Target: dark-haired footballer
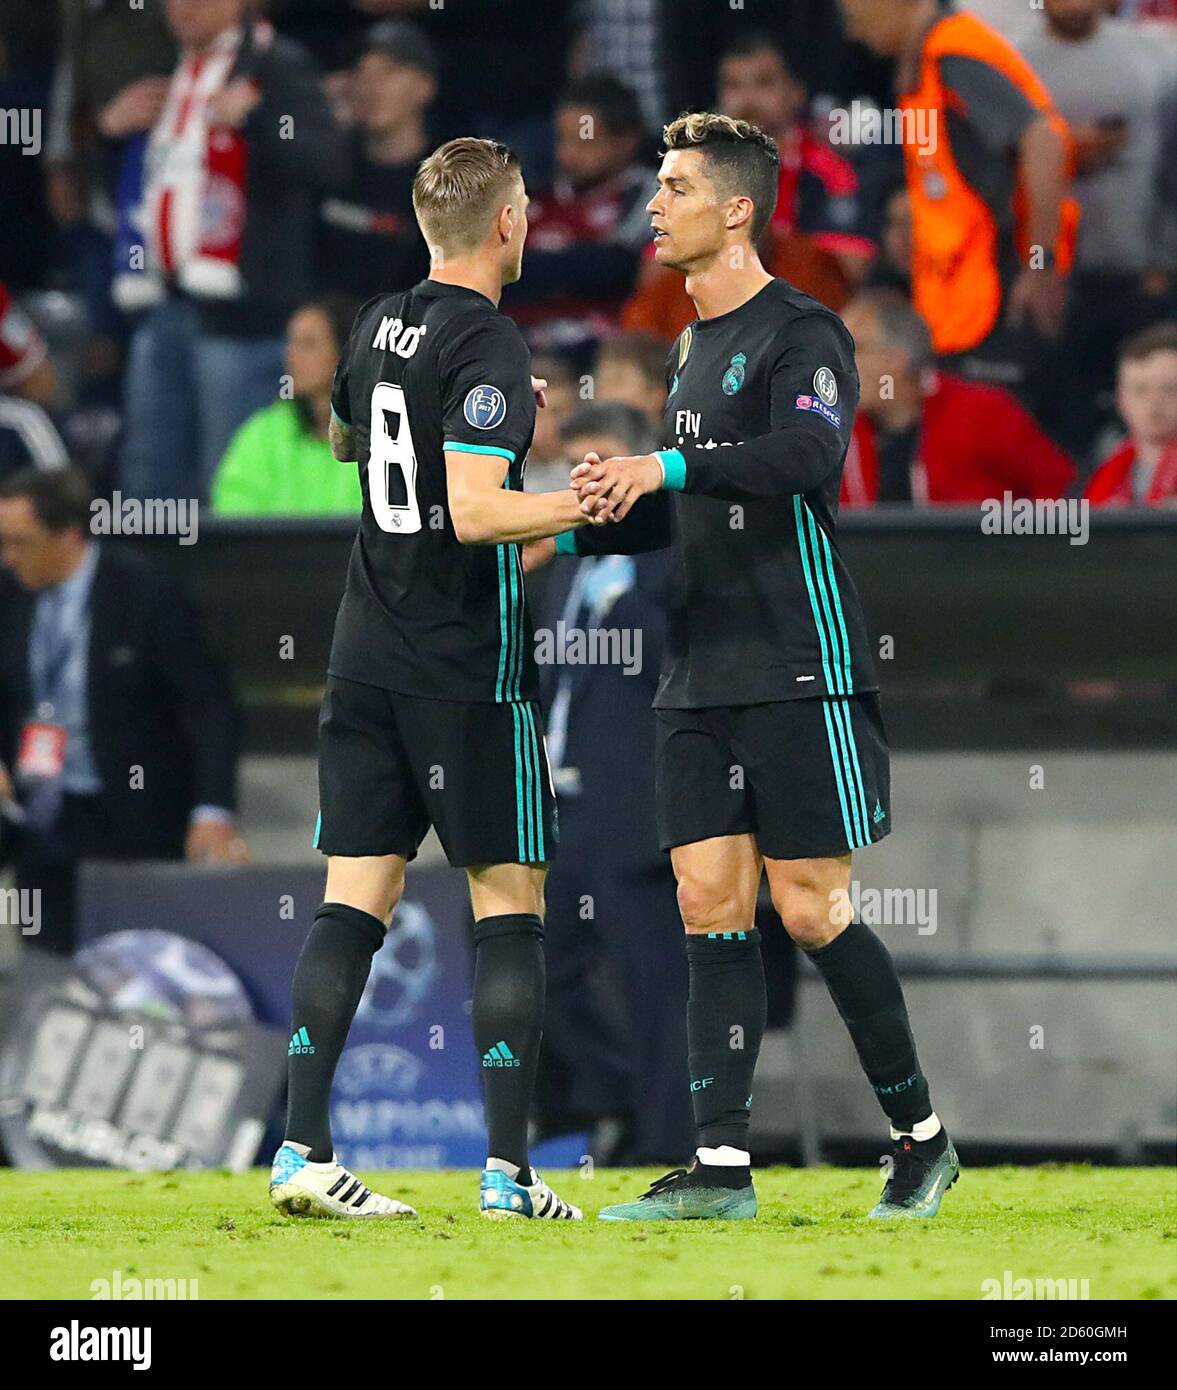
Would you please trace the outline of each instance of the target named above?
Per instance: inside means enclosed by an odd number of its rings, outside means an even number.
[[[889,755],[864,617],[834,537],[839,486],[859,395],[852,338],[836,314],[765,271],[754,248],[774,208],[780,168],[776,143],[748,122],[695,112],[670,124],[651,212],[658,261],[682,272],[700,318],[682,332],[671,353],[664,424],[673,446],[651,456],[602,460],[592,454],[571,475],[586,515],[620,521],[643,494],[672,491],[677,554],[664,666],[656,700],[659,829],[675,871],[689,963],[689,1070],[699,1141],[692,1167],[666,1175],[636,1202],[604,1208],[601,1219],[749,1218],[757,1213],[747,1141],[755,1066],[765,1024],[765,983],[754,910],[761,873],[767,871],[773,902],[787,930],[824,977],[890,1125],[894,1166],[872,1217],[932,1217],[958,1172],[957,1153],[931,1105],[895,967],[883,942],[848,910],[852,851],[880,841],[890,830]],[[556,548],[579,548],[578,532]]]

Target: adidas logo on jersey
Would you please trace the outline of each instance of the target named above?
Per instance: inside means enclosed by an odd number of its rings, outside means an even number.
[[[304,1025],[294,1032],[291,1038],[288,1050],[288,1055],[309,1055],[314,1054],[316,1050],[310,1041],[309,1035]]]
[[[484,1068],[518,1067],[522,1064],[519,1059],[514,1056],[508,1046],[503,1040],[489,1048],[482,1058],[482,1064]]]

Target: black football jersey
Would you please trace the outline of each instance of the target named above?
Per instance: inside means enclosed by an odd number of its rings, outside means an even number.
[[[456,538],[449,512],[444,451],[460,450],[503,457],[506,487],[520,490],[534,429],[536,405],[530,383],[530,354],[517,328],[486,297],[471,289],[426,280],[407,292],[378,296],[361,309],[340,360],[332,395],[334,414],[354,431],[363,497],[362,515],[336,625],[329,665],[330,674],[411,695],[453,700],[502,702],[537,698],[538,683],[518,545],[463,545]]]
[[[662,677],[654,704],[661,708],[734,706],[877,690],[877,682],[860,601],[838,550],[835,534],[840,481],[860,392],[852,338],[836,314],[781,280],[774,280],[737,310],[684,328],[669,357],[664,464],[673,499],[676,538],[668,629]]]

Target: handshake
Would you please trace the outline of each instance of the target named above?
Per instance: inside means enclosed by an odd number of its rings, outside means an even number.
[[[664,471],[660,459],[654,454],[626,457],[615,457],[602,460],[598,454],[589,452],[585,456],[584,461],[571,470],[569,485],[575,494],[581,511],[593,526],[622,521],[639,497],[657,491],[664,485]]]

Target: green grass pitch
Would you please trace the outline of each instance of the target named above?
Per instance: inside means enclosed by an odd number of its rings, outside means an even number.
[[[584,1223],[490,1222],[478,1217],[477,1173],[362,1173],[369,1185],[418,1207],[420,1222],[353,1223],[283,1219],[267,1204],[267,1172],[138,1174],[104,1170],[0,1173],[0,1298],[90,1299],[94,1280],[163,1279],[195,1281],[199,1299],[326,1298],[486,1299],[509,1289],[524,1297],[595,1299],[980,1299],[985,1279],[1086,1279],[1091,1299],[1171,1299],[1177,1296],[1177,1199],[1171,1170],[1050,1166],[965,1169],[935,1221],[880,1225],[863,1219],[881,1187],[877,1173],[863,1169],[767,1169],[756,1174],[761,1214],[756,1222],[613,1224],[591,1220],[601,1206],[638,1195],[653,1174],[600,1169],[591,1180],[574,1173],[546,1173],[556,1189],[585,1209]]]

